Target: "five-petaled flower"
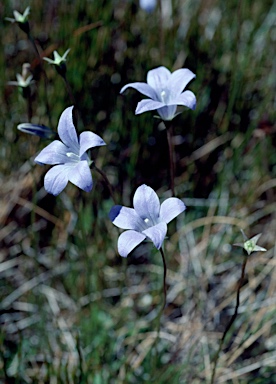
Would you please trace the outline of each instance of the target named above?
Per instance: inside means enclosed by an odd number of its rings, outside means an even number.
[[[250,239],[246,236],[243,230],[241,229],[242,234],[244,239],[244,243],[241,243],[233,244],[234,246],[238,246],[243,248],[247,253],[249,255],[253,252],[257,251],[261,251],[263,252],[267,251],[266,249],[262,247],[257,245],[257,243],[261,235],[261,233],[256,235]]]
[[[82,132],[78,138],[73,121],[73,114],[72,116],[73,105],[64,110],[60,118],[57,130],[61,141],[57,140],[54,141],[41,151],[39,155],[34,160],[39,164],[45,164],[56,165],[49,170],[45,176],[44,183],[45,189],[50,193],[57,196],[66,186],[69,181],[81,189],[87,192],[91,191],[93,184],[91,172],[89,166],[91,162],[86,152],[89,149],[98,146],[106,145],[104,141],[97,135],[89,131]]]
[[[185,205],[180,199],[173,197],[166,199],[160,206],[159,198],[152,188],[144,184],[138,187],[134,195],[133,202],[134,208],[130,208],[119,205],[114,206],[110,211],[109,216],[114,225],[120,228],[128,230],[120,235],[118,241],[118,252],[123,257],[127,257],[129,253],[145,239],[149,238],[157,249],[160,249],[162,245],[167,232],[167,224],[186,209]]]
[[[195,109],[196,105],[196,98],[193,92],[188,90],[183,92],[183,91],[186,86],[195,76],[193,72],[186,68],[179,69],[171,73],[168,69],[163,66],[149,71],[147,75],[147,83],[139,82],[131,83],[126,85],[121,89],[120,94],[130,87],[136,89],[141,93],[151,98],[140,101],[137,106],[135,113],[138,114],[148,111],[156,110],[160,116],[164,121],[173,119],[176,115],[176,110],[178,105],[185,106],[191,109]]]

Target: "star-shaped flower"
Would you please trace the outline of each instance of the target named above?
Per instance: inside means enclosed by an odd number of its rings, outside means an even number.
[[[55,51],[53,52],[54,58],[54,60],[44,57],[43,59],[51,64],[59,66],[62,65],[60,64],[66,62],[66,58],[70,50],[70,49],[71,48],[67,49],[65,53],[64,53],[61,57],[57,51]]]
[[[45,164],[56,165],[49,170],[45,176],[44,183],[45,189],[50,193],[57,196],[66,186],[69,181],[81,189],[87,192],[91,191],[93,184],[91,173],[89,166],[91,162],[86,152],[89,149],[98,146],[106,145],[104,141],[97,135],[88,131],[82,132],[78,138],[75,127],[73,123],[73,117],[72,115],[73,105],[64,110],[59,121],[57,130],[61,141],[57,140],[54,141],[41,151],[39,155],[34,160],[39,164]]]
[[[28,16],[30,12],[30,7],[28,6],[25,10],[23,14],[20,13],[16,10],[13,11],[14,17],[15,18],[10,18],[6,17],[5,19],[13,23],[18,23],[19,27],[26,33],[29,33],[29,29]]]
[[[61,57],[57,51],[55,51],[53,52],[54,58],[54,60],[44,57],[43,59],[49,63],[55,66],[55,68],[59,75],[65,77],[67,68],[66,67],[66,58],[70,50],[70,48],[66,50],[66,51]]]
[[[13,85],[22,88],[28,88],[31,84],[35,82],[33,79],[33,77],[30,73],[30,69],[31,67],[29,63],[24,63],[22,66],[22,74],[16,74],[17,81],[9,81],[8,83],[9,85]]]
[[[16,10],[13,11],[14,17],[15,18],[8,18],[6,17],[5,19],[14,23],[14,22],[23,23],[27,21],[29,13],[30,13],[30,6],[28,6],[25,10],[23,14],[20,13]]]
[[[30,75],[27,77],[25,77],[20,74],[16,74],[17,81],[9,81],[8,84],[11,85],[17,86],[22,88],[26,88],[30,86],[31,84],[35,82],[32,75]]]
[[[167,224],[186,209],[185,205],[180,199],[173,197],[166,199],[160,206],[159,198],[152,188],[144,184],[138,187],[134,195],[133,202],[134,208],[130,208],[119,205],[114,206],[109,213],[110,219],[117,227],[128,230],[120,235],[118,241],[118,252],[123,257],[127,257],[129,253],[145,239],[149,238],[157,249],[160,249],[162,245],[167,232]]]
[[[183,92],[183,91],[186,86],[195,76],[193,72],[186,68],[179,69],[171,73],[168,69],[162,66],[149,71],[147,75],[147,83],[139,82],[131,83],[126,85],[121,89],[120,94],[130,87],[136,89],[141,93],[150,98],[150,99],[143,100],[138,103],[135,113],[140,114],[147,111],[157,110],[158,113],[163,120],[172,120],[176,115],[176,110],[178,105],[186,106],[191,109],[195,109],[196,105],[196,98],[193,92],[188,90]]]
[[[243,230],[241,230],[244,239],[244,243],[240,243],[234,244],[232,245],[237,246],[244,248],[248,255],[255,251],[260,251],[264,252],[267,251],[266,249],[257,245],[257,243],[261,235],[261,233],[256,235],[250,239],[246,236]]]

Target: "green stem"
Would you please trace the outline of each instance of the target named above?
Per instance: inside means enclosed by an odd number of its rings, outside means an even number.
[[[227,334],[234,322],[238,314],[238,310],[240,303],[240,293],[243,283],[245,274],[245,270],[247,262],[248,257],[246,255],[245,257],[242,266],[241,276],[238,285],[237,293],[236,298],[236,304],[234,313],[231,318],[224,332],[214,359],[214,364],[210,384],[214,384],[215,377],[217,365],[220,353],[222,349],[223,344]]]

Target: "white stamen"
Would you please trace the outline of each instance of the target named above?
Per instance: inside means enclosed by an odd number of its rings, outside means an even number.
[[[149,219],[147,218],[143,220],[145,221],[144,222],[147,224],[149,223]]]
[[[72,152],[68,152],[67,154],[66,152],[67,157],[71,158],[73,160],[79,161],[80,159],[80,157],[76,154]]]
[[[166,103],[165,102],[165,100],[166,92],[163,90],[161,93],[161,98],[162,102]]]

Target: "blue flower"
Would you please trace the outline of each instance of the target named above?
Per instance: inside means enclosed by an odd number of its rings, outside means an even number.
[[[163,66],[149,71],[147,75],[147,83],[138,82],[127,84],[121,89],[120,93],[123,93],[126,89],[130,87],[135,89],[146,96],[148,96],[150,99],[143,100],[138,103],[135,113],[140,114],[147,111],[157,110],[158,113],[163,120],[172,120],[176,115],[176,110],[178,105],[185,106],[194,110],[196,106],[196,98],[193,92],[188,90],[183,92],[183,91],[186,86],[195,76],[195,74],[186,68],[179,69],[171,73],[168,69]]]
[[[21,131],[22,132],[32,135],[38,136],[45,139],[49,139],[54,137],[55,136],[55,132],[52,131],[49,127],[42,125],[35,124],[29,123],[22,123],[17,126],[17,129]]]
[[[140,0],[139,3],[140,7],[145,11],[150,13],[151,12],[155,9],[157,1],[155,0]]]
[[[145,239],[149,238],[157,249],[160,249],[162,245],[167,232],[167,224],[186,209],[185,205],[180,199],[173,197],[166,199],[160,206],[159,198],[153,189],[146,185],[140,185],[134,194],[133,203],[134,208],[129,208],[119,205],[114,206],[109,213],[110,219],[117,227],[128,230],[120,235],[118,241],[118,252],[123,257],[127,257],[129,253]]]
[[[54,195],[58,195],[66,186],[69,181],[81,189],[87,192],[92,190],[93,183],[91,173],[89,166],[92,162],[89,158],[86,152],[89,148],[105,145],[105,142],[97,135],[91,132],[86,131],[81,133],[79,139],[73,122],[73,117],[72,115],[73,105],[64,110],[59,121],[57,130],[61,141],[55,140],[40,152],[40,153],[34,160],[39,164],[45,164],[56,165],[45,174],[44,184],[46,191]]]

